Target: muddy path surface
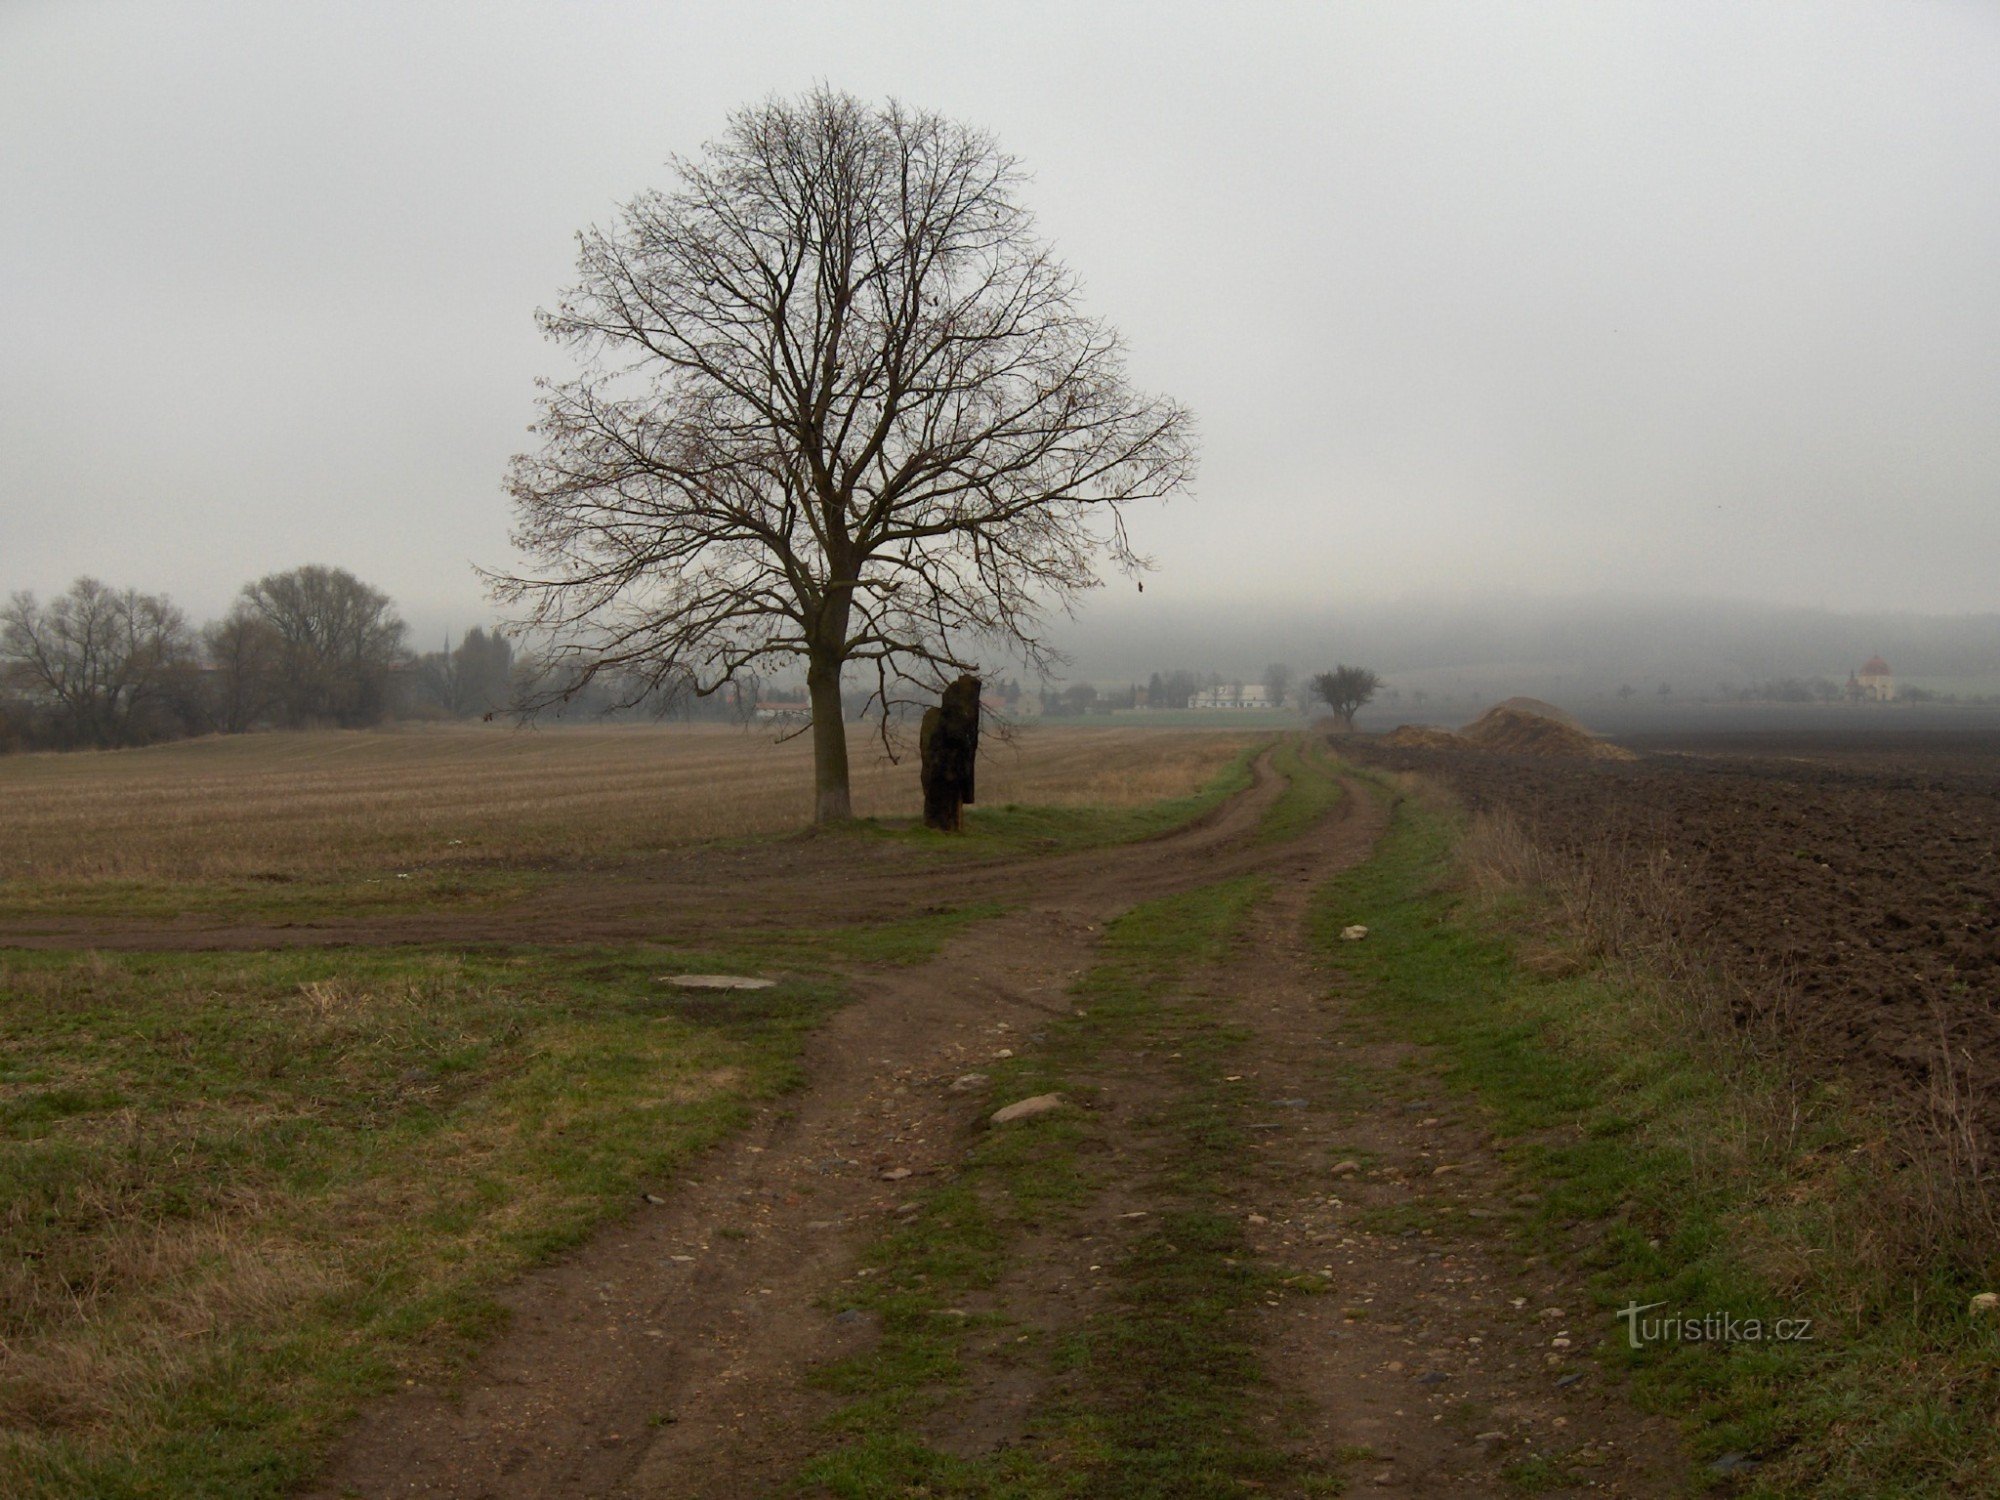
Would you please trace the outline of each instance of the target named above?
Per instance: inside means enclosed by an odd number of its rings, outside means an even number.
[[[1556,1268],[1523,1267],[1480,1233],[1512,1210],[1477,1124],[1425,1099],[1387,1098],[1422,1073],[1393,1048],[1357,1041],[1342,995],[1314,965],[1302,925],[1309,893],[1337,870],[1367,857],[1386,820],[1379,802],[1353,782],[1338,812],[1305,836],[1274,847],[1251,837],[1279,786],[1261,761],[1255,787],[1194,828],[1165,839],[1020,867],[1010,861],[953,873],[1016,901],[1010,913],[960,931],[930,963],[857,974],[857,998],[812,1040],[805,1084],[581,1251],[517,1284],[503,1297],[512,1319],[467,1377],[448,1389],[412,1388],[369,1409],[333,1456],[312,1496],[596,1497],[764,1496],[794,1493],[802,1470],[833,1443],[822,1423],[841,1403],[809,1375],[829,1362],[873,1350],[883,1330],[845,1295],[869,1273],[868,1252],[967,1159],[995,1102],[966,1078],[1001,1056],[1032,1053],[1077,1003],[1070,990],[1096,959],[1105,925],[1140,901],[1255,873],[1267,891],[1232,956],[1188,981],[1240,1037],[1236,1078],[1259,1114],[1232,1201],[1260,1258],[1335,1283],[1332,1295],[1272,1300],[1258,1315],[1266,1420],[1322,1467],[1391,1495],[1507,1494],[1519,1461],[1557,1454],[1580,1478],[1544,1493],[1669,1494],[1677,1461],[1671,1436],[1631,1414],[1595,1377],[1568,1380],[1569,1319],[1583,1314]],[[1104,1057],[1091,1085],[1101,1156],[1097,1189],[1066,1223],[1007,1245],[1006,1271],[971,1313],[1004,1312],[1010,1338],[970,1353],[963,1389],[924,1422],[924,1441],[972,1459],[1021,1444],[1061,1375],[1009,1354],[1013,1327],[1056,1336],[1106,1314],[1103,1269],[1145,1229],[1167,1140],[1153,1122],[1168,1086],[1147,1055]],[[1393,1202],[1473,1229],[1465,1235],[1368,1227],[1366,1209]]]
[[[306,921],[260,921],[198,916],[161,920],[39,914],[0,919],[0,947],[175,951],[438,944],[610,944],[643,941],[725,941],[732,935],[836,926],[884,920],[987,901],[1013,901],[1031,887],[1039,901],[1097,906],[1112,886],[1138,900],[1183,884],[1191,868],[1207,869],[1210,878],[1255,868],[1261,854],[1245,841],[1284,786],[1266,753],[1252,762],[1252,786],[1175,829],[1133,843],[1055,854],[1030,852],[966,859],[907,842],[814,834],[734,845],[693,846],[599,870],[570,872],[514,903],[479,910],[336,916]]]
[[[1276,1390],[1300,1397],[1307,1413],[1301,1440],[1324,1465],[1348,1454],[1352,1480],[1369,1494],[1411,1497],[1565,1494],[1664,1496],[1686,1493],[1686,1466],[1671,1422],[1636,1413],[1589,1356],[1606,1323],[1569,1271],[1507,1247],[1503,1232],[1535,1196],[1511,1185],[1492,1136],[1473,1107],[1451,1095],[1419,1049],[1379,1036],[1337,977],[1317,963],[1305,931],[1313,881],[1280,880],[1254,915],[1232,963],[1206,979],[1248,1036],[1236,1061],[1259,1118],[1235,1203],[1260,1258],[1326,1281],[1328,1294],[1267,1305],[1260,1341]]]

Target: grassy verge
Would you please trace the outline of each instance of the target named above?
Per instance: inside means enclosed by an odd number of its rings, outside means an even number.
[[[314,1452],[359,1400],[402,1379],[446,1375],[494,1323],[493,1289],[529,1265],[577,1242],[745,1118],[755,1103],[795,1085],[802,1038],[842,996],[820,957],[840,944],[802,933],[790,949],[766,941],[755,954],[621,950],[458,954],[412,950],[165,955],[8,954],[0,963],[0,1492],[11,1496],[280,1495],[307,1477]],[[950,913],[861,934],[849,945],[876,962],[923,958],[969,914]],[[777,988],[755,992],[681,991],[658,982],[665,973],[744,966],[744,959],[791,968]]]
[[[1241,879],[1138,907],[1108,930],[1100,962],[1072,991],[1079,1013],[1050,1027],[1042,1047],[994,1069],[994,1103],[1056,1090],[1079,1106],[983,1135],[952,1180],[917,1199],[919,1211],[875,1246],[869,1276],[855,1283],[846,1303],[880,1319],[879,1345],[818,1373],[846,1402],[830,1422],[830,1451],[801,1477],[801,1485],[848,1498],[942,1493],[967,1497],[1244,1496],[1287,1476],[1337,1493],[1337,1476],[1305,1476],[1252,1417],[1262,1384],[1248,1314],[1283,1288],[1252,1254],[1226,1198],[1244,1151],[1242,1086],[1223,1071],[1239,1036],[1180,981],[1221,956],[1259,890]],[[1090,1271],[1103,1277],[1092,1311],[1077,1326],[1047,1330],[1020,1325],[993,1295],[1004,1270],[1031,1238],[1059,1233],[1110,1181],[1103,1128],[1092,1118],[1099,1087],[1138,1058],[1151,1058],[1151,1100],[1136,1126],[1147,1146],[1138,1165],[1120,1165],[1118,1188],[1143,1194],[1147,1216]],[[1032,1366],[1041,1391],[1021,1440],[981,1458],[958,1457],[924,1435],[964,1392],[968,1362]]]
[[[455,870],[433,868],[321,879],[282,877],[201,881],[15,881],[0,883],[0,920],[31,927],[37,917],[68,919],[108,918],[126,921],[168,921],[188,917],[227,917],[250,922],[307,922],[323,918],[479,909],[518,900],[546,878],[532,871]]]
[[[2000,1406],[2000,1327],[1967,1311],[1970,1288],[1943,1270],[1885,1286],[1850,1249],[1879,1222],[1882,1182],[1870,1119],[1832,1088],[1804,1096],[1729,1045],[1692,1027],[1659,987],[1614,979],[1580,961],[1546,962],[1559,938],[1530,894],[1497,903],[1472,899],[1453,875],[1459,822],[1451,812],[1404,796],[1377,857],[1329,886],[1315,911],[1324,957],[1364,982],[1371,1014],[1393,1034],[1435,1049],[1450,1084],[1487,1107],[1515,1167],[1543,1196],[1521,1232],[1536,1249],[1582,1260],[1603,1316],[1600,1357],[1626,1372],[1639,1399],[1684,1418],[1713,1481],[1768,1495],[1937,1496],[2000,1493],[1994,1413]],[[1730,1319],[1764,1337],[1659,1338],[1633,1350],[1617,1308],[1651,1304],[1650,1319]],[[1365,944],[1334,940],[1349,921],[1370,926]],[[1809,1338],[1775,1338],[1780,1319],[1793,1331],[1810,1318]]]
[[[1169,833],[1210,812],[1254,784],[1250,764],[1271,744],[1267,739],[1246,747],[1200,790],[1190,795],[1128,806],[1045,807],[1014,804],[967,807],[961,832],[941,835],[914,821],[861,820],[838,836],[883,839],[911,843],[943,855],[973,856],[1021,853],[1053,853],[1132,842]]]

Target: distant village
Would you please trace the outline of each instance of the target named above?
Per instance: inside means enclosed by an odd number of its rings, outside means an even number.
[[[1182,669],[1150,675],[1146,682],[1109,686],[1087,682],[1029,688],[1010,676],[987,682],[981,704],[988,712],[1010,719],[1055,719],[1138,711],[1230,714],[1309,711],[1299,674],[1280,664],[1271,665],[1261,681],[1250,682]],[[1848,672],[1844,683],[1831,676],[1783,677],[1732,687],[1720,683],[1706,690],[1677,692],[1672,683],[1653,684],[1647,695],[1660,701],[1758,703],[1886,704],[1892,702],[1985,704],[1988,699],[1940,694],[1920,687],[1900,688],[1890,664],[1878,653]],[[750,709],[758,720],[806,719],[810,711],[802,689],[793,687],[746,692],[740,702],[729,698],[722,711]],[[1580,697],[1631,700],[1640,691],[1629,684],[1585,693]],[[1405,702],[1405,695],[1386,684],[1381,701],[1392,706]],[[1420,688],[1409,693],[1407,702],[1421,712],[1430,695]],[[1491,689],[1468,689],[1467,701],[1484,701]]]

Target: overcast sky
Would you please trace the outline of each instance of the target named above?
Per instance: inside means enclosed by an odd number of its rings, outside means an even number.
[[[1126,609],[1479,593],[1688,592],[1839,608],[2000,609],[2000,5],[1892,4],[1147,4],[213,3],[0,0],[0,588],[59,589],[80,572],[173,593],[197,616],[219,612],[244,579],[309,560],[343,564],[390,591],[426,634],[488,616],[471,563],[508,564],[504,462],[527,442],[535,376],[566,368],[531,320],[571,277],[575,231],[666,176],[664,159],[717,135],[732,107],[822,81],[873,98],[891,95],[985,126],[1026,165],[1040,224],[1132,347],[1134,375],[1198,411],[1205,459],[1195,498],[1133,517],[1162,572]]]

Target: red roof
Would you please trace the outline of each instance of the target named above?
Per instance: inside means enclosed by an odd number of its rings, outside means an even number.
[[[1861,676],[1890,676],[1891,672],[1888,665],[1880,655],[1874,655],[1861,667]]]

